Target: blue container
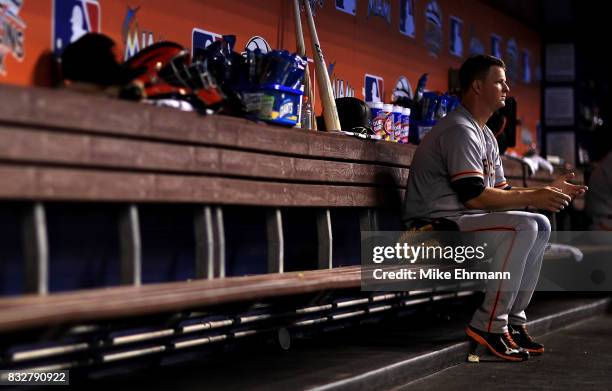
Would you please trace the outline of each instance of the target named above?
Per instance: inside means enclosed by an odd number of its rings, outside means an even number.
[[[384,135],[384,123],[387,117],[383,113],[383,102],[372,102],[368,105],[370,106],[371,117],[370,126],[376,135],[383,137]]]
[[[302,91],[277,84],[268,84],[259,86],[254,89],[243,90],[242,94],[245,105],[248,112],[261,120],[272,123],[290,126],[296,125],[299,119]]]

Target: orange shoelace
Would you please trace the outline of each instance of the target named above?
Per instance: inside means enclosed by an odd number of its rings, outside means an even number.
[[[519,349],[519,347],[516,343],[512,338],[509,332],[506,332],[503,334],[505,342],[507,343],[509,347],[515,349]]]

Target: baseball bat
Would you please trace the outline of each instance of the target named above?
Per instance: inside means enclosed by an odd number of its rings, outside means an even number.
[[[296,43],[297,51],[300,56],[305,57],[305,52],[306,54],[301,18],[301,16],[299,4],[299,0],[293,0],[294,6],[294,16],[296,32]],[[307,63],[304,76],[304,93],[310,102],[314,110],[314,104],[312,86],[311,87],[309,68]],[[313,110],[312,109],[310,120],[312,130],[317,130],[316,118]]]
[[[329,76],[320,43],[317,33],[309,1],[304,0],[304,5],[311,38],[314,60],[316,68],[317,84],[319,88],[321,100],[321,104],[323,108],[323,116],[327,131],[341,131],[340,123]]]

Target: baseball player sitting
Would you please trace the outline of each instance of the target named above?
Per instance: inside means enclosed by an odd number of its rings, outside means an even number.
[[[548,186],[536,188],[521,188],[509,186],[505,178],[496,138],[485,123],[494,112],[504,106],[509,89],[505,75],[504,61],[491,56],[478,55],[467,59],[460,69],[461,105],[438,122],[418,147],[412,162],[404,205],[403,220],[407,228],[413,228],[416,221],[444,218],[454,222],[461,231],[486,231],[495,238],[494,268],[511,272],[512,278],[508,280],[488,280],[483,304],[475,313],[466,330],[473,346],[482,345],[501,358],[512,361],[528,360],[530,354],[544,353],[544,346],[534,341],[527,332],[525,310],[529,303],[538,279],[545,247],[549,239],[551,227],[548,219],[544,215],[521,210],[528,207],[555,212],[562,210],[578,195],[587,191],[586,187],[567,183],[574,173],[559,177]]]

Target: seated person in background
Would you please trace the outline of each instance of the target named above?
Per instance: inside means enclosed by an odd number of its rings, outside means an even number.
[[[590,230],[603,231],[612,231],[612,152],[608,152],[606,156],[600,160],[589,178],[589,186],[590,190],[586,196],[586,212],[592,220]]]

